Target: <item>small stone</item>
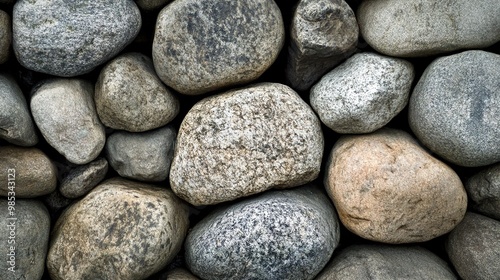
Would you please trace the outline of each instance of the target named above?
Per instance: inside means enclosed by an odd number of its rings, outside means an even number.
[[[82,199],[71,206],[61,215],[55,226],[47,259],[47,265],[51,278],[55,280],[70,279],[115,279],[132,280],[145,279],[149,276],[159,271],[171,261],[180,250],[189,226],[188,209],[170,190],[159,188],[149,185],[118,178],[114,178],[102,183]]]
[[[311,90],[310,98],[312,107],[318,114],[323,123],[336,132],[348,134],[370,133],[384,126],[402,110],[408,102],[412,83],[415,75],[412,64],[401,59],[387,57],[373,53],[361,53],[355,55],[323,77]]]
[[[90,191],[102,181],[105,177],[108,171],[108,161],[104,158],[98,158],[92,162],[83,166],[79,166],[69,171],[63,179],[61,180],[60,189],[61,194],[68,198],[77,198],[82,196],[86,194]]]
[[[46,141],[69,161],[75,164],[86,164],[97,158],[104,146],[106,138],[104,128],[97,116],[93,99],[93,87],[89,82],[76,79],[57,79],[48,81],[34,90],[34,94],[31,100],[31,108],[34,120]]]
[[[258,193],[274,188],[288,188],[302,185],[317,178],[320,170],[324,144],[320,123],[313,111],[292,89],[284,85],[273,83],[264,83],[206,98],[195,104],[185,117],[180,128],[170,174],[170,183],[174,192],[180,197],[194,205],[214,204]]]
[[[9,59],[11,42],[12,42],[11,19],[9,15],[5,11],[1,10],[0,10],[0,64],[4,63]]]
[[[453,265],[462,279],[467,280],[484,280],[497,279],[500,274],[500,222],[478,214],[468,212],[463,220],[450,234],[446,242],[446,250]]]
[[[115,59],[109,63],[102,69],[95,88],[95,100],[97,112],[102,123],[111,128],[121,130],[126,130],[132,132],[141,132],[161,127],[167,124],[176,117],[179,111],[179,103],[177,99],[163,84],[156,74],[151,59],[139,53],[127,53]]]
[[[133,0],[68,1],[64,0],[18,0],[14,6],[13,15],[13,47],[18,60],[21,65],[31,70],[57,76],[70,77],[87,73],[116,55],[135,38],[141,28],[141,17],[140,12]]]
[[[153,131],[138,133],[133,133],[121,131],[114,133],[108,137],[105,149],[110,165],[123,177],[144,181],[162,181],[168,178],[171,163],[173,156],[176,137],[176,131],[171,127],[165,127]]]
[[[227,207],[216,210],[197,224],[190,232],[185,243],[186,263],[193,273],[206,280],[241,279],[313,279],[327,263],[339,241],[339,227],[335,212],[327,197],[318,189],[312,186],[306,186],[301,188],[291,190],[273,191],[241,201]]]
[[[169,2],[171,2],[171,0],[135,0],[136,4],[143,10],[148,11],[154,11],[159,9],[163,7]]]
[[[288,64],[286,70],[287,78],[294,89],[301,90],[306,90],[322,76],[326,72],[351,55],[354,51],[358,41],[359,30],[354,13],[348,4],[343,0],[301,0],[298,4],[292,19],[291,36],[291,41],[288,53]]]
[[[482,214],[500,221],[500,164],[497,164],[481,171],[470,178],[465,184],[466,191],[470,200],[472,209]]]
[[[445,159],[458,165],[469,167],[474,167],[488,165],[500,161],[500,99],[500,55],[482,51],[467,51],[461,53],[437,59],[428,66],[416,86],[410,99],[409,110],[409,123],[412,130],[420,141],[431,150]]]
[[[190,272],[187,270],[183,268],[176,268],[166,273],[165,278],[161,278],[161,279],[172,280],[199,280],[199,278],[195,276]]]
[[[180,93],[192,95],[205,93],[234,85],[247,83],[256,79],[274,63],[284,43],[285,34],[283,22],[280,10],[273,0],[177,0],[166,6],[160,13],[157,20],[152,52],[155,69],[162,81]]]
[[[430,155],[408,134],[403,131],[384,129],[371,134],[356,136],[345,136],[339,139],[332,150],[327,166],[325,184],[342,222],[349,230],[363,238],[379,242],[396,244],[427,241],[451,231],[462,219],[467,207],[467,196],[459,177],[452,169]]]
[[[52,217],[58,217],[61,212],[72,203],[74,202],[74,199],[71,199],[66,197],[62,195],[58,189],[56,189],[56,190],[49,194],[43,197],[42,196],[42,200],[47,207]]]

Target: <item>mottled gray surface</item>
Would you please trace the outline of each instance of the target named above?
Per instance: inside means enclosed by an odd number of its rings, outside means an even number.
[[[104,128],[97,116],[93,99],[93,86],[87,81],[76,79],[54,79],[46,82],[34,90],[34,94],[31,100],[31,109],[35,122],[42,134],[49,144],[65,157],[69,161],[76,164],[85,164],[90,162],[98,156],[105,144],[105,133]]]
[[[10,48],[12,40],[12,29],[11,18],[9,14],[2,10],[0,10],[0,64],[1,64],[5,63],[8,59],[10,54]]]
[[[437,59],[427,67],[415,88],[410,99],[408,120],[411,128],[415,134],[424,145],[445,159],[458,165],[472,167],[488,165],[500,161],[500,107],[500,55],[482,51],[467,51],[461,53]]]
[[[108,170],[108,161],[104,158],[99,158],[83,166],[79,166],[69,171],[62,179],[59,187],[61,194],[68,198],[77,198],[86,194],[105,178]]]
[[[487,280],[498,279],[500,272],[500,221],[495,220],[475,213],[468,212],[463,220],[450,234],[446,243],[446,249],[449,257],[453,265],[462,279],[467,280]]]
[[[387,55],[402,57],[418,57],[464,49],[485,48],[500,40],[500,7],[497,0],[415,0],[411,1],[403,0],[364,0],[357,11],[357,18],[363,38],[376,50]]]
[[[143,10],[148,11],[154,11],[163,7],[169,2],[171,2],[171,0],[135,0],[136,4]]]
[[[485,169],[479,172],[467,180],[465,186],[470,202],[472,209],[482,214],[498,220],[500,221],[500,164],[496,164]]]
[[[47,262],[48,271],[53,280],[72,279],[106,279],[137,280],[144,279],[160,270],[169,263],[180,250],[189,226],[188,209],[170,190],[119,178],[115,178],[106,181],[97,187],[81,200],[68,208],[58,220],[53,231]]]
[[[195,104],[185,117],[180,128],[170,175],[170,181],[173,191],[179,196],[194,205],[214,204],[261,192],[273,188],[286,188],[302,185],[315,179],[319,175],[323,150],[323,137],[319,121],[310,107],[290,88],[284,85],[273,83],[264,83],[206,98]]]
[[[110,59],[118,53],[135,38],[141,28],[141,18],[139,10],[133,0],[106,0],[84,1],[48,0],[20,0],[15,3],[13,14],[13,41],[14,51],[19,62],[25,67],[32,70],[53,75],[67,77],[76,76],[90,72],[96,67]]]
[[[358,40],[359,30],[354,13],[348,4],[343,0],[301,0],[298,4],[292,19],[291,34],[291,42],[288,51],[288,64],[286,70],[287,79],[290,81],[292,87],[298,90],[306,90],[326,72],[351,55],[354,51]]]
[[[316,187],[309,185],[297,189],[268,192],[259,196],[247,199],[234,204],[214,211],[196,225],[189,234],[185,242],[186,262],[191,271],[203,279],[212,279],[216,280],[229,279],[288,279],[292,280],[313,279],[327,263],[339,241],[339,230],[337,218],[333,207],[324,194]]]
[[[174,128],[168,126],[156,130],[140,133],[133,133],[121,131],[114,133],[108,137],[105,150],[107,158],[111,167],[115,170],[123,177],[145,181],[162,181],[168,178],[170,166],[172,162],[176,137],[176,133]]]
[[[311,89],[310,98],[311,105],[325,125],[338,133],[355,134],[372,132],[384,126],[406,106],[410,93],[411,85],[415,74],[412,64],[402,59],[392,58],[372,53],[361,53],[355,55],[328,73]]]
[[[101,71],[95,87],[95,100],[97,112],[101,121],[107,126],[114,129],[125,130],[132,132],[140,132],[158,128],[167,124],[176,117],[179,111],[179,103],[177,99],[166,87],[161,81],[156,74],[151,59],[146,56],[139,53],[128,53],[118,57],[106,65]]]
[[[159,14],[156,26],[153,45],[153,57],[155,69],[159,76],[167,85],[184,94],[201,94],[229,86],[246,83],[256,79],[275,61],[284,43],[285,32],[280,10],[273,0],[177,0],[165,7]]]
[[[50,226],[50,219],[49,214],[43,203],[35,200],[28,200],[16,199],[15,206],[14,216],[10,216],[8,209],[8,200],[5,198],[0,198],[0,216],[3,222],[0,228],[0,245],[2,248],[2,253],[0,256],[0,269],[2,273],[1,279],[6,280],[15,280],[26,279],[37,280],[42,279],[45,266],[45,259],[47,252],[49,240]],[[9,255],[11,245],[15,247],[15,273],[7,270],[11,265],[7,261],[11,259]],[[11,222],[15,224],[15,244],[9,239],[11,230],[8,226]],[[18,220],[6,220],[13,217]]]
[[[32,146],[38,143],[38,137],[35,131],[35,127],[30,114],[26,100],[16,81],[10,76],[0,74],[0,138],[4,139],[13,144],[23,146]]]

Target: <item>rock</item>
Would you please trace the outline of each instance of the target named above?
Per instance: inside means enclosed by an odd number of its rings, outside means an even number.
[[[2,93],[0,96],[0,137],[13,144],[21,146],[32,146],[38,143],[38,139],[26,100],[16,81],[10,76],[0,74],[0,92]]]
[[[123,177],[144,181],[162,181],[168,178],[170,166],[172,161],[176,136],[175,130],[171,127],[165,127],[157,130],[141,133],[133,133],[121,131],[116,132],[109,136],[105,148],[107,157],[111,166]]]
[[[355,55],[323,77],[311,90],[310,98],[312,107],[318,114],[324,124],[338,133],[355,134],[372,132],[384,126],[404,108],[408,101],[411,87],[415,74],[412,64],[404,60],[382,56],[374,53],[361,53]]]
[[[0,198],[1,217],[4,224],[0,228],[0,245],[3,249],[0,259],[0,268],[3,272],[2,279],[8,280],[29,279],[37,280],[42,279],[49,240],[50,226],[50,219],[49,214],[43,203],[35,200],[30,200],[16,199],[12,217],[8,209],[9,205],[13,200],[9,201],[5,198]]]
[[[169,2],[172,0],[135,0],[136,4],[143,10],[148,11],[153,11],[159,9],[163,7]]]
[[[21,65],[31,70],[58,76],[69,77],[80,75],[87,73],[116,55],[135,38],[141,28],[141,19],[140,12],[133,0],[68,1],[62,0],[18,0],[14,6],[13,15],[13,47],[18,60]]]
[[[500,99],[500,55],[481,51],[468,51],[437,59],[428,66],[415,88],[410,99],[409,112],[409,119],[410,127],[421,142],[427,147],[445,159],[458,165],[472,167],[488,165],[500,161]]]
[[[473,49],[484,48],[492,45],[500,40],[500,7],[495,0],[460,0],[443,2],[438,0],[417,0],[413,1],[397,0],[364,0],[357,11],[357,17],[361,33],[366,42],[379,52],[387,55],[401,57],[414,57],[431,55],[463,49]]]
[[[57,170],[51,161],[44,152],[36,148],[29,148],[13,146],[4,146],[0,148],[0,175],[2,184],[0,184],[0,196],[8,196],[8,193],[14,191],[16,198],[29,198],[36,197],[51,193],[56,189],[57,183]],[[13,182],[9,185],[7,182]],[[11,189],[8,187],[14,187]]]
[[[462,279],[467,280],[482,280],[497,279],[500,274],[500,262],[497,261],[500,259],[500,222],[481,215],[469,212],[458,226],[449,234],[446,244],[446,250],[453,265]]]
[[[497,164],[481,171],[473,176],[464,184],[473,209],[482,214],[500,221],[500,164]]]
[[[267,70],[276,59],[284,43],[285,32],[280,10],[273,0],[209,0],[205,1],[189,0],[177,0],[165,7],[160,13],[157,20],[152,52],[155,69],[162,81],[180,93],[192,95],[205,93],[234,85],[247,83],[256,79]]]
[[[109,63],[102,69],[95,88],[95,100],[97,112],[101,121],[107,126],[114,129],[131,131],[132,132],[140,132],[158,128],[167,124],[176,117],[179,111],[179,103],[177,99],[163,84],[156,74],[151,59],[139,53],[127,53],[115,59]]]
[[[72,199],[66,197],[62,195],[58,189],[56,189],[56,190],[49,194],[43,197],[42,196],[42,200],[47,207],[52,217],[58,217],[58,216],[61,212],[62,211],[72,203],[76,200]]]
[[[291,36],[291,42],[288,51],[288,64],[286,70],[287,79],[294,89],[301,90],[306,90],[326,72],[351,55],[354,51],[357,44],[359,32],[358,25],[354,13],[348,4],[343,0],[301,0],[298,4],[292,19]]]
[[[284,85],[272,83],[264,83],[206,98],[195,104],[185,117],[180,128],[170,174],[170,183],[175,194],[194,205],[214,204],[262,192],[272,188],[287,188],[302,185],[315,179],[319,174],[323,150],[323,137],[319,121],[309,106],[290,88]]]
[[[66,176],[62,178],[60,186],[60,190],[61,194],[68,198],[77,198],[82,196],[86,194],[90,191],[102,181],[105,177],[107,173],[108,169],[108,161],[104,158],[98,158],[92,162],[83,166],[79,166],[69,171]]]
[[[190,273],[188,270],[181,268],[176,268],[166,273],[165,278],[161,278],[163,279],[170,280],[199,280],[199,278]]]
[[[96,158],[100,153],[105,143],[105,133],[104,128],[98,118],[92,97],[93,93],[93,87],[89,82],[77,79],[57,79],[48,81],[34,90],[34,94],[31,100],[31,108],[34,120],[46,141],[69,161],[76,164],[85,164],[90,162]]]
[[[406,279],[410,280],[435,279],[457,279],[444,260],[441,259],[431,252],[423,248],[414,246],[410,247],[404,246],[374,245],[354,245],[346,248],[337,255],[333,257],[330,263],[316,279],[317,280],[339,279],[348,280],[375,280]]]
[[[52,279],[144,279],[160,270],[171,261],[180,249],[188,228],[188,209],[170,190],[164,189],[141,183],[129,181],[119,178],[114,178],[102,183],[81,200],[69,207],[58,220],[55,226],[47,259],[47,267]]]
[[[201,221],[190,231],[185,243],[185,256],[187,265],[193,273],[206,280],[213,279],[313,279],[327,263],[339,241],[339,228],[335,212],[331,204],[323,193],[313,186],[307,186],[291,190],[273,191],[241,201],[232,205],[214,211]]]
[[[11,20],[10,16],[5,11],[1,10],[0,11],[0,64],[2,64],[6,62],[9,58],[10,52],[10,46],[12,41]]]
[[[358,136],[344,136],[335,144],[328,161],[325,182],[329,196],[333,201],[342,222],[349,230],[363,238],[379,242],[398,244],[399,243],[424,242],[451,231],[462,220],[467,207],[467,196],[459,177],[451,168],[434,158],[421,148],[411,136],[403,131],[384,129],[371,134]]]

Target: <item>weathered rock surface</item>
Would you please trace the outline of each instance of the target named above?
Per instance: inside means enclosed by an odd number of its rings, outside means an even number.
[[[68,198],[77,198],[82,196],[86,194],[90,191],[102,181],[105,177],[107,173],[108,169],[108,161],[104,158],[99,158],[83,166],[79,166],[71,170],[62,178],[61,183],[59,188],[62,195]]]
[[[500,221],[500,164],[497,164],[481,171],[473,176],[464,184],[469,198],[472,209],[482,214]]]
[[[4,63],[9,59],[11,42],[12,42],[12,35],[11,18],[8,13],[2,10],[0,10],[0,64]]]

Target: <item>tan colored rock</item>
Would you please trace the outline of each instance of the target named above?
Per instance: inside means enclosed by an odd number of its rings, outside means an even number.
[[[403,243],[427,241],[450,231],[463,219],[467,206],[467,195],[457,174],[445,164],[434,158],[421,148],[411,136],[401,131],[385,129],[368,135],[343,137],[335,144],[329,159],[325,181],[328,193],[334,203],[342,222],[349,230],[366,239],[388,243]]]

